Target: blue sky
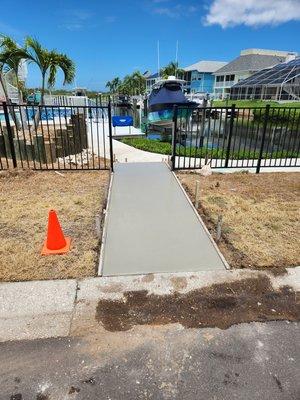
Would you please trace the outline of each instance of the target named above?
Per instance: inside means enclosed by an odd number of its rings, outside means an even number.
[[[149,70],[155,72],[157,68],[157,40],[160,40],[160,52],[161,66],[175,58],[176,41],[179,40],[179,63],[183,67],[201,60],[212,60],[229,61],[237,56],[242,48],[259,48],[300,51],[299,39],[300,35],[300,0],[140,0],[51,0],[16,0],[5,2],[5,11],[0,14],[0,32],[13,36],[20,44],[27,35],[35,36],[43,45],[50,49],[54,48],[67,54],[76,62],[76,85],[102,91],[106,82],[116,76],[121,77],[138,69],[142,71]],[[40,77],[38,72],[32,65],[29,69],[28,86],[39,86]],[[61,77],[59,77],[56,87],[62,87]]]

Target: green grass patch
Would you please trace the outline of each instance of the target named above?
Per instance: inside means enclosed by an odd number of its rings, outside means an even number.
[[[163,142],[159,140],[153,140],[145,138],[123,138],[122,142],[138,149],[150,152],[167,155],[172,155],[172,145],[168,142]],[[182,156],[199,158],[218,159],[226,159],[226,149],[208,149],[204,147],[201,148],[177,146],[176,153],[177,156]],[[253,151],[245,150],[247,151],[230,151],[229,158],[238,160],[245,159],[259,159],[259,150]],[[274,152],[273,154],[269,153],[264,153],[262,158],[288,158],[297,157],[297,152],[289,151],[283,150],[285,151]]]
[[[259,107],[261,108],[266,107],[267,103],[268,104],[272,107],[279,107],[294,108],[292,107],[300,108],[300,102],[296,102],[278,103],[274,101],[270,101],[266,100],[267,101],[257,100],[227,100],[229,101],[223,100],[215,100],[211,103],[213,107],[227,107],[225,106],[231,107],[234,103],[236,107]]]

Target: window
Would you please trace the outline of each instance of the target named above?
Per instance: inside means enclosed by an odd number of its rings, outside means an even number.
[[[236,76],[233,75],[226,75],[226,82],[230,81],[234,81],[234,77]]]
[[[224,76],[217,76],[216,79],[217,82],[223,82],[224,80]]]

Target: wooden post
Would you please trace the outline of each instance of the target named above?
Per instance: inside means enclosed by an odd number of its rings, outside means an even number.
[[[101,236],[101,220],[99,214],[96,214],[95,219],[95,228],[97,237],[100,238]]]
[[[196,183],[195,192],[195,208],[198,209],[199,205],[199,196],[200,192],[199,187],[200,182],[197,179]]]
[[[40,134],[37,134],[34,138],[33,143],[34,141],[35,154],[35,158],[38,162],[42,164],[47,163],[46,158],[45,149],[45,145],[44,136]]]
[[[222,219],[223,219],[222,215],[219,215],[218,218],[217,222],[216,237],[216,241],[219,242],[221,238],[222,234]]]

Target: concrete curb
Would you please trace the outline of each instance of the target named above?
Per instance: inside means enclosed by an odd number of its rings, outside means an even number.
[[[99,329],[99,325],[95,318],[96,309],[100,299],[116,300],[121,299],[125,291],[132,291],[145,290],[152,294],[164,295],[176,292],[182,293],[216,284],[235,281],[252,277],[267,276],[275,290],[286,285],[290,286],[296,291],[300,291],[300,266],[295,268],[288,268],[286,274],[275,276],[270,272],[253,270],[242,270],[204,271],[193,273],[156,274],[89,278],[77,280],[35,281],[28,282],[0,283],[0,342],[16,340],[27,340],[74,335],[82,335],[88,333],[93,329]]]

